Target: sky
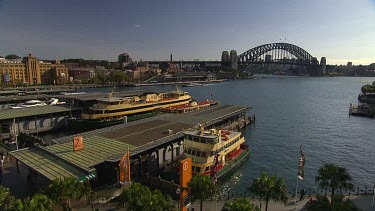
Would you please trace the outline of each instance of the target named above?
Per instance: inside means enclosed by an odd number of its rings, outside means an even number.
[[[56,59],[75,58],[116,60],[120,53],[127,52],[134,60],[167,60],[172,52],[174,59],[190,60],[194,59],[207,60],[219,60],[223,50],[236,50],[240,54],[259,45],[283,41],[297,45],[319,59],[324,56],[329,64],[345,64],[350,61],[357,65],[375,63],[375,0],[249,0],[119,0],[0,0],[0,57],[12,53],[22,56],[27,55],[30,48],[33,55],[43,59]]]

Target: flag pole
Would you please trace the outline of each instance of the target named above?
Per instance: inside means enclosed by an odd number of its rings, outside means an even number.
[[[296,210],[297,200],[298,186],[299,182],[299,178],[297,175],[297,179],[295,193],[295,208]]]
[[[373,188],[373,195],[372,204],[372,208],[374,206],[375,194],[375,185]]]

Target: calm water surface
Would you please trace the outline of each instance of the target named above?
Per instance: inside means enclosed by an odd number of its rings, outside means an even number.
[[[318,169],[322,164],[330,162],[347,168],[354,179],[356,185],[367,186],[373,186],[375,182],[375,132],[374,128],[375,120],[370,118],[348,116],[349,103],[357,103],[357,96],[362,85],[372,83],[375,78],[347,78],[339,77],[331,78],[297,77],[287,77],[282,80],[275,78],[266,78],[255,80],[235,80],[206,86],[181,88],[190,93],[196,100],[204,100],[210,98],[210,95],[224,104],[235,104],[252,107],[251,113],[256,113],[256,124],[245,129],[244,134],[252,150],[252,155],[249,160],[236,171],[226,185],[236,191],[244,191],[254,178],[262,172],[273,173],[285,178],[288,187],[291,191],[296,182],[299,154],[299,146],[301,142],[306,157],[305,172],[305,180],[300,182],[300,186],[307,187],[315,186],[314,178]],[[160,86],[158,87],[151,87],[121,88],[121,90],[146,89],[171,90],[173,86]]]

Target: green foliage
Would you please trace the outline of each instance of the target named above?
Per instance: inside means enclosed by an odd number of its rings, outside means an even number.
[[[190,188],[192,201],[201,200],[205,200],[213,196],[216,192],[216,187],[212,180],[211,176],[200,174],[202,175],[197,175],[195,176],[189,181],[188,186]]]
[[[269,199],[270,200],[283,202],[285,204],[287,201],[287,188],[285,184],[285,182],[283,178],[279,178],[275,175],[274,175],[270,177],[265,173],[263,172],[260,176],[260,177],[254,179],[253,182],[249,188],[249,190],[259,196],[261,199],[266,201],[266,211],[267,211]]]
[[[323,196],[318,196],[316,200],[308,202],[305,206],[305,210],[310,211],[354,211],[358,210],[349,199],[344,199],[344,197],[340,195],[335,195],[330,201],[327,197]]]
[[[81,199],[81,198],[89,193],[89,189],[82,183],[80,182],[75,178],[65,178],[64,180],[56,179],[52,181],[48,188],[47,193],[48,197],[55,203],[62,205],[64,208],[67,204],[69,208],[70,206],[70,200],[75,199]]]
[[[315,181],[318,182],[320,187],[323,188],[331,188],[332,190],[332,195],[336,194],[335,193],[335,190],[340,189],[340,190],[344,188],[349,189],[353,188],[353,184],[351,183],[352,179],[352,178],[349,174],[345,168],[336,166],[337,165],[331,164],[324,164],[324,165],[320,167],[318,171],[318,175],[315,177]]]
[[[14,54],[10,54],[6,56],[5,59],[20,59],[20,57]]]
[[[112,71],[109,76],[108,79],[109,81],[114,82],[120,82],[129,81],[129,79],[127,75],[122,71]]]
[[[188,183],[188,187],[190,188],[191,198],[192,202],[193,202],[199,199],[200,201],[200,205],[202,211],[203,201],[209,198],[215,194],[216,192],[216,187],[214,183],[213,182],[211,177],[207,175],[200,174],[193,177]]]
[[[51,211],[53,210],[52,206],[52,202],[46,195],[40,194],[36,194],[31,198],[33,199],[28,198],[24,200],[23,205],[23,210],[26,211]]]
[[[18,199],[11,195],[11,192],[6,188],[2,186],[0,186],[0,210],[18,211],[23,210],[22,201]]]
[[[150,191],[148,187],[137,183],[132,183],[131,185],[125,188],[117,199],[118,202],[117,207],[120,208],[126,207],[128,211],[175,211],[176,208],[173,201],[170,196],[165,196],[158,190]]]
[[[363,85],[361,89],[362,93],[375,93],[375,85]]]
[[[260,208],[250,202],[248,199],[244,198],[235,198],[237,199],[232,199],[228,201],[226,201],[222,210],[223,211],[245,211],[243,210],[250,211],[260,211]]]

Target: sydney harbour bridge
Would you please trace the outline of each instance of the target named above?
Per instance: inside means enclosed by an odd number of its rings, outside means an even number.
[[[146,61],[152,66],[159,67],[166,63],[173,64],[181,68],[196,67],[204,68],[210,66],[218,66],[238,70],[246,70],[251,64],[278,64],[302,66],[306,67],[311,75],[322,75],[326,74],[326,58],[322,56],[320,63],[316,57],[314,57],[305,50],[293,44],[280,42],[282,43],[273,43],[261,45],[253,48],[239,55],[235,50],[227,51],[222,51],[221,61],[202,61],[198,60],[190,61],[176,61],[172,59],[172,54],[170,61]]]

